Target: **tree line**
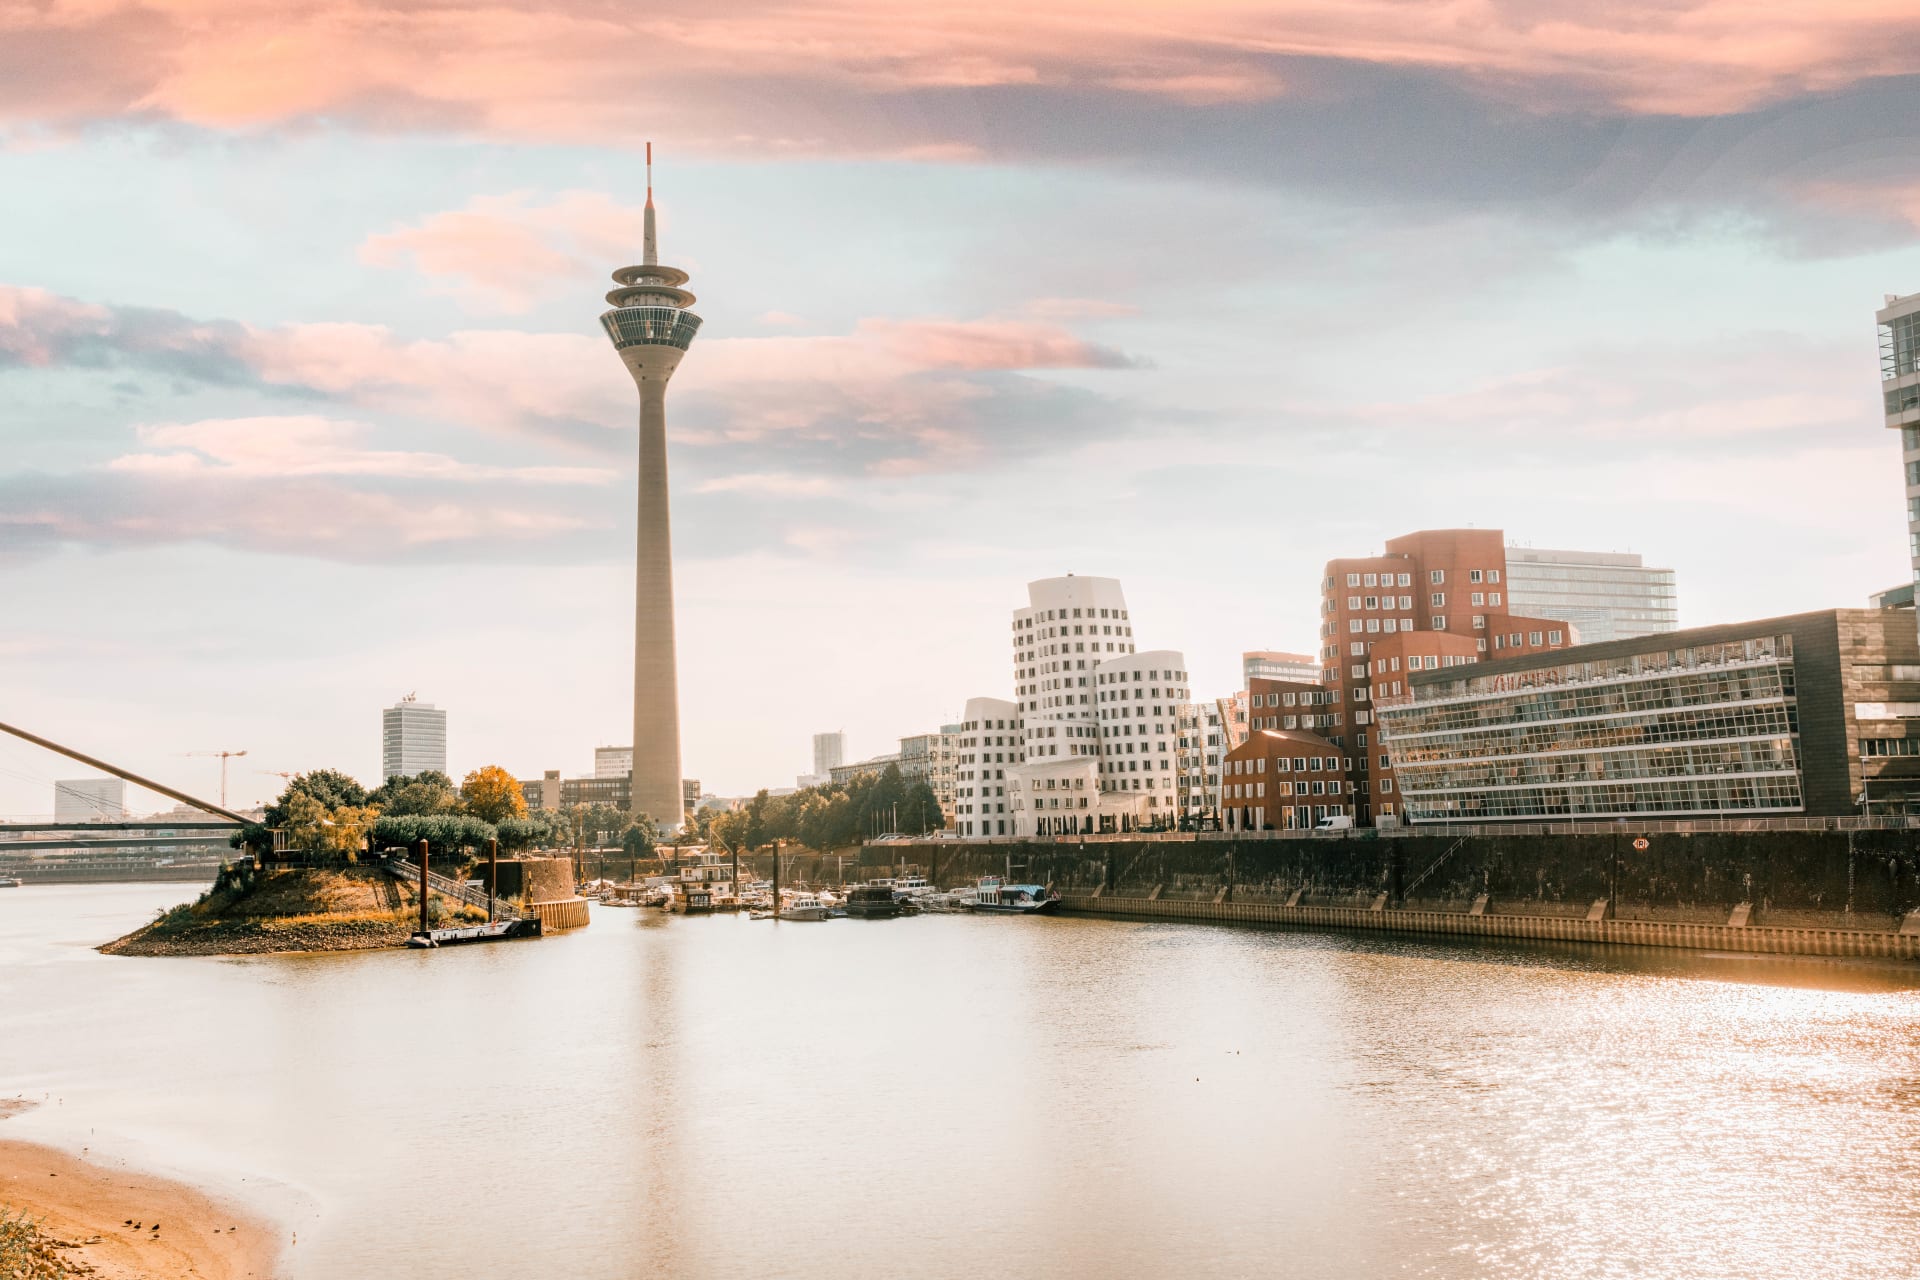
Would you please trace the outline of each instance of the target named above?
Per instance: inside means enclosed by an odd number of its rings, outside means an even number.
[[[618,843],[630,857],[649,857],[658,841],[657,826],[647,814],[634,815],[607,805],[576,805],[556,810],[529,810],[519,783],[506,769],[491,764],[470,772],[458,786],[448,775],[435,771],[390,778],[371,791],[343,771],[324,769],[296,775],[264,813],[262,822],[245,827],[232,838],[233,846],[255,852],[271,851],[275,829],[285,832],[286,848],[351,862],[365,852],[429,842],[429,856],[440,861],[469,862],[493,839],[504,854],[539,849],[581,850]]]
[[[857,776],[846,783],[826,783],[776,797],[763,788],[739,810],[697,814],[695,828],[699,835],[720,848],[751,850],[780,841],[797,843],[821,852],[891,833],[918,835],[941,829],[946,821],[931,785],[923,778],[907,779],[893,763],[882,772]]]

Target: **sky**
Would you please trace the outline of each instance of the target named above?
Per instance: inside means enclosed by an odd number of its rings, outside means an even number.
[[[289,772],[331,766],[377,782],[380,709],[408,692],[449,710],[449,767],[590,773],[593,746],[629,740],[635,391],[597,324],[612,269],[639,258],[644,141],[653,140],[662,260],[687,270],[705,322],[668,395],[685,773],[720,795],[792,783],[818,730],[843,729],[860,757],[956,719],[968,696],[1011,694],[1007,623],[1029,580],[1071,572],[1121,578],[1140,646],[1182,650],[1202,695],[1234,691],[1243,649],[1314,649],[1320,566],[1418,528],[1476,525],[1532,546],[1635,551],[1677,572],[1683,626],[1847,606],[1908,576],[1899,443],[1881,424],[1872,312],[1920,284],[1920,14],[1880,0],[1070,0],[1052,5],[730,1],[664,9],[607,2],[35,0],[0,11],[0,718],[213,799],[225,749],[233,804],[269,798]],[[0,819],[50,813],[52,780],[86,773],[43,751],[0,741]]]

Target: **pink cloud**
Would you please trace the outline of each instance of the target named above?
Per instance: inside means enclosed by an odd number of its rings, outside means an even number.
[[[642,209],[618,204],[601,192],[565,191],[542,203],[525,193],[477,197],[463,209],[433,214],[418,223],[368,237],[358,250],[361,261],[377,267],[408,267],[481,310],[506,313],[526,312],[537,300],[604,273],[605,265],[635,257],[642,237]]]
[[[1288,90],[1267,66],[1277,56],[1307,57],[1455,71],[1520,105],[1587,100],[1634,112],[1714,114],[1910,70],[1912,10],[1880,0],[1625,0],[1512,4],[1491,0],[1160,0],[1070,0],[1042,6],[997,0],[962,7],[912,6],[893,0],[834,0],[814,6],[771,6],[736,0],[668,11],[567,0],[537,7],[522,0],[479,6],[328,0],[288,7],[253,0],[94,0],[14,9],[0,20],[0,118],[40,127],[143,114],[225,129],[323,117],[394,129],[429,128],[522,138],[628,143],[640,128],[708,150],[897,152],[912,147],[963,157],[980,139],[926,131],[870,104],[905,89],[1087,86],[1196,104],[1265,100]]]
[[[368,477],[465,482],[502,481],[563,485],[604,484],[614,479],[614,472],[598,468],[488,465],[462,461],[440,453],[368,449],[362,443],[372,430],[368,425],[308,415],[204,420],[192,423],[139,426],[135,433],[152,451],[121,455],[106,464],[113,470],[159,475],[216,475],[240,478],[273,477]]]

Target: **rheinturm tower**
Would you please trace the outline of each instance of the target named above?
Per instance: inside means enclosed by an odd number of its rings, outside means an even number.
[[[649,143],[647,149],[647,200],[644,213],[643,263],[613,272],[618,287],[605,296],[611,309],[600,320],[639,390],[639,425],[633,747],[630,808],[653,817],[663,832],[683,826],[665,403],[666,386],[702,322],[689,309],[696,297],[681,287],[690,279],[685,271],[659,265]]]

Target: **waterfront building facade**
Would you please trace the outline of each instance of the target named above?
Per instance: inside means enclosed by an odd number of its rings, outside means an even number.
[[[1182,827],[1213,829],[1220,823],[1221,772],[1225,747],[1218,700],[1189,701],[1180,702],[1176,707],[1175,770],[1176,804]]]
[[[1573,643],[1599,643],[1676,631],[1678,624],[1676,576],[1672,569],[1647,567],[1639,554],[1538,549],[1510,546],[1506,549],[1507,605],[1514,613],[1562,621],[1573,629]]]
[[[1409,673],[1402,693],[1386,695],[1374,705],[1404,817],[1411,822],[1709,817],[1828,816],[1909,811],[1920,788],[1920,640],[1908,611],[1853,609],[1777,618]]]
[[[844,730],[814,734],[812,740],[813,769],[812,776],[822,779],[830,778],[833,769],[846,761]]]
[[[1022,764],[1024,736],[1018,704],[1010,700],[987,697],[968,699],[956,733],[954,752],[955,830],[962,837],[1004,836],[1014,834],[1007,793],[1008,773]]]
[[[686,272],[659,264],[649,145],[647,195],[643,216],[643,262],[612,273],[617,287],[604,296],[610,308],[599,320],[639,391],[639,408],[634,675],[634,721],[630,808],[653,815],[664,834],[680,828],[682,795],[667,452],[664,402],[667,385],[703,321],[689,310],[696,298],[682,287],[690,280]]]
[[[54,822],[65,823],[124,820],[127,815],[124,780],[114,777],[54,781]],[[196,810],[192,816],[203,818]]]
[[[1373,778],[1381,754],[1373,727],[1373,650],[1409,633],[1442,633],[1465,641],[1459,648],[1478,658],[1497,658],[1568,646],[1567,623],[1514,613],[1507,598],[1505,542],[1499,530],[1456,529],[1423,531],[1388,540],[1381,555],[1328,561],[1322,580],[1322,682],[1329,694],[1315,730],[1354,763],[1355,771],[1344,790],[1357,825],[1372,825],[1376,811]]]
[[[410,777],[429,770],[443,773],[447,772],[446,735],[447,713],[410,694],[382,712],[382,757],[383,779],[399,776]]]
[[[1222,780],[1226,829],[1236,831],[1309,830],[1327,817],[1350,816],[1353,808],[1349,792],[1353,763],[1327,741],[1314,734],[1257,728],[1225,757]]]
[[[1884,307],[1876,314],[1885,427],[1899,431],[1902,451],[1911,574],[1914,581],[1920,582],[1920,293],[1906,296],[1886,295]]]

